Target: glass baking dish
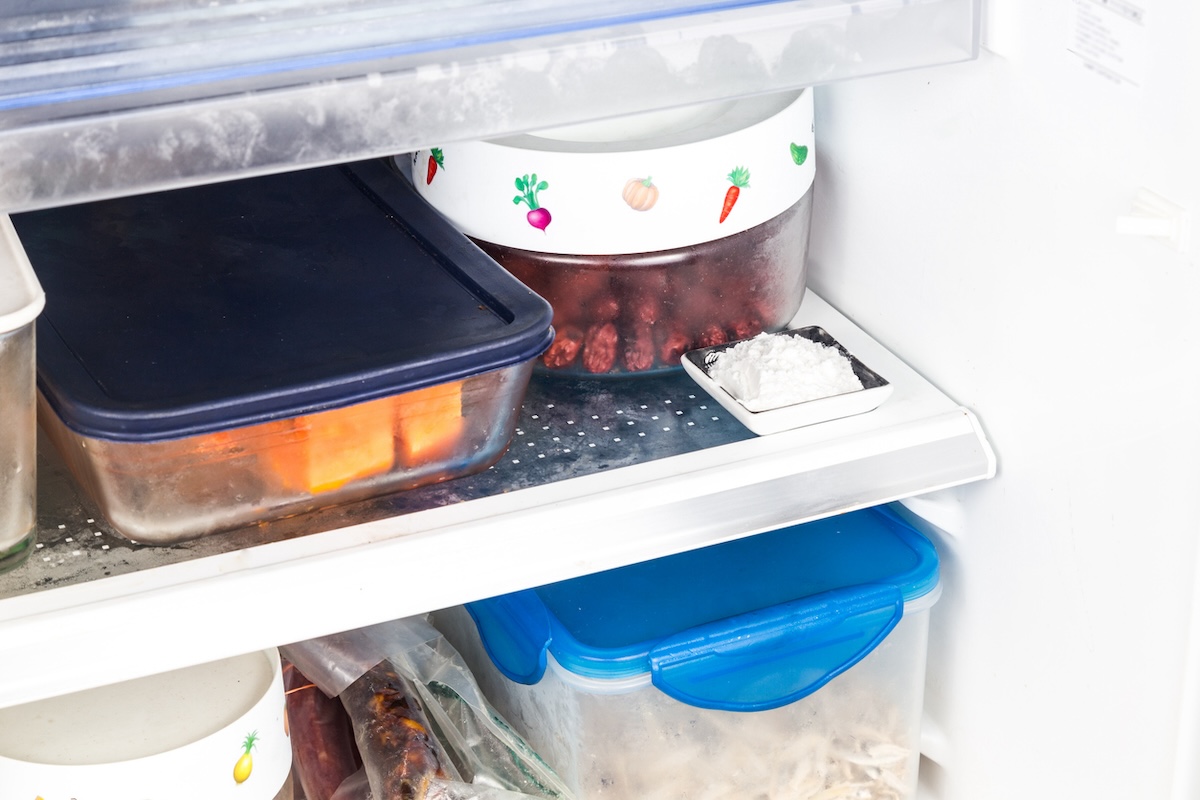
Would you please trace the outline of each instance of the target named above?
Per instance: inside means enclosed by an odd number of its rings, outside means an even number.
[[[291,173],[20,215],[14,220],[51,299],[39,326],[38,385],[41,423],[78,480],[118,532],[139,542],[161,544],[468,474],[491,465],[506,449],[535,360],[552,339],[550,307],[435,214],[381,161]]]

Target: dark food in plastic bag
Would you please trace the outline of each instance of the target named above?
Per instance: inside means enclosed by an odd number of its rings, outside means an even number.
[[[290,662],[285,662],[283,670],[285,682],[287,711],[293,752],[293,768],[306,800],[331,800],[339,786],[345,779],[359,770],[361,763],[354,740],[351,721],[340,700],[328,697]]]
[[[366,673],[342,693],[342,702],[355,718],[356,740],[372,781],[372,795],[390,800],[424,800],[434,779],[450,779],[442,752],[431,731],[427,718],[416,700],[408,690],[406,681],[392,669],[386,661]],[[353,709],[366,709],[366,714],[354,714]]]
[[[284,646],[282,651],[328,697],[337,696],[349,719],[363,768],[345,779],[331,797],[314,800],[572,800],[573,794],[553,771],[486,701],[463,659],[439,631],[423,618],[407,618]]]

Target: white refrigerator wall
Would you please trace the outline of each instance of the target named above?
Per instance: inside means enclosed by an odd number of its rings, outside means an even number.
[[[1200,15],[1186,0],[1000,0],[986,10],[985,51],[979,61],[824,87],[817,92],[818,178],[810,286],[954,398],[979,414],[998,456],[997,478],[921,499],[912,505],[948,531],[940,538],[946,593],[934,610],[927,704],[932,736],[924,782],[928,795],[949,800],[1039,798],[1199,798],[1200,644],[1197,497],[1200,491],[1200,267],[1197,262],[1200,208]],[[1165,240],[1116,233],[1143,188],[1191,212],[1192,245],[1182,253]]]

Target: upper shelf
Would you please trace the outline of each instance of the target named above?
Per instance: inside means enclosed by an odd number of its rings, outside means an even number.
[[[947,397],[809,290],[794,324],[818,324],[894,386],[893,394],[874,411],[768,436],[753,436],[680,371],[661,377],[582,381],[543,377],[530,386],[511,446],[502,461],[484,473],[371,501],[167,547],[146,547],[123,540],[76,498],[73,486],[44,446],[39,472],[39,546],[26,564],[0,578],[0,708],[407,616],[994,476],[996,459],[974,416]]]
[[[13,212],[403,152],[456,140],[481,138],[963,60],[977,53],[978,0],[622,0],[585,4],[567,0],[283,0],[15,0],[0,10],[0,211]]]

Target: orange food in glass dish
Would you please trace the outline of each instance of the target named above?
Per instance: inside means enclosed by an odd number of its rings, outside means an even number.
[[[395,462],[392,421],[394,398],[389,397],[267,424],[277,426],[285,438],[281,443],[265,450],[262,457],[285,489],[315,494],[331,491],[352,481],[389,471]]]

